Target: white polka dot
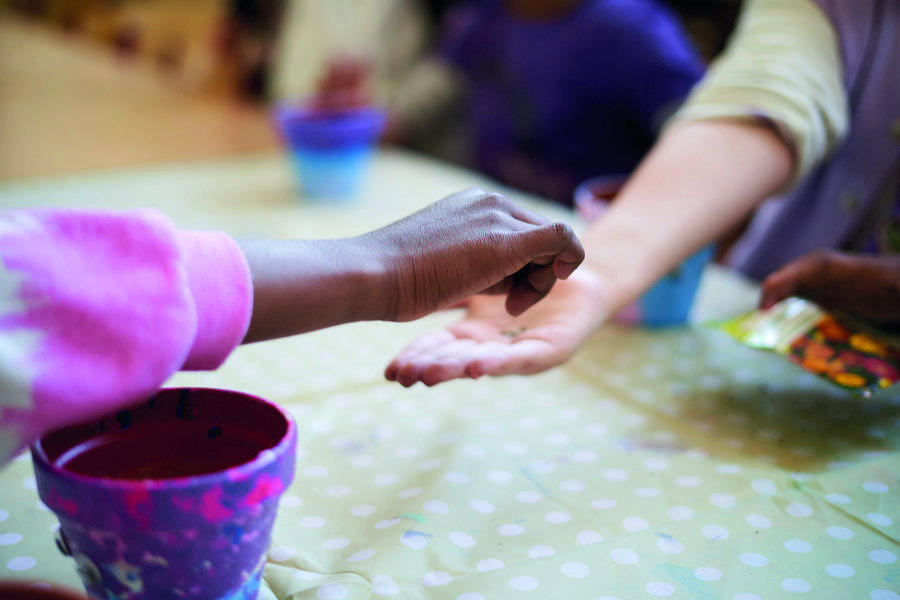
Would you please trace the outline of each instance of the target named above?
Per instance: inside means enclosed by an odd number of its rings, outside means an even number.
[[[419,495],[424,489],[420,487],[416,487],[414,488],[410,488],[402,491],[398,493],[397,497],[401,499],[407,499]]]
[[[507,453],[520,455],[528,452],[528,446],[522,443],[518,442],[511,442],[504,447]]]
[[[559,485],[560,488],[566,491],[572,492],[576,492],[584,490],[586,486],[582,481],[575,479],[570,479],[568,480],[562,481]]]
[[[638,556],[633,550],[622,548],[617,548],[610,551],[610,556],[613,561],[620,564],[627,565],[635,564],[638,560]]]
[[[439,458],[436,458],[424,461],[419,465],[419,469],[424,471],[431,470],[435,469],[443,464],[443,459]]]
[[[549,472],[554,470],[558,467],[555,462],[551,460],[543,460],[532,463],[531,468],[535,471],[540,473],[544,473]]]
[[[670,463],[666,459],[660,458],[649,458],[643,461],[643,463],[646,468],[652,471],[658,471],[666,469]]]
[[[337,537],[327,540],[323,543],[323,547],[330,550],[338,550],[348,546],[352,541],[348,538]]]
[[[334,485],[326,488],[326,494],[333,497],[343,497],[352,494],[352,488],[346,485]]]
[[[596,499],[590,502],[590,506],[597,510],[607,510],[616,507],[616,501],[612,499],[604,499]]]
[[[789,551],[795,553],[807,553],[812,550],[812,546],[808,542],[801,540],[789,540],[784,543],[784,547]]]
[[[614,468],[605,469],[602,473],[602,476],[606,479],[615,481],[618,480],[623,480],[627,478],[628,474],[624,469]]]
[[[648,498],[655,497],[659,496],[660,492],[657,488],[649,487],[641,487],[634,490],[634,494],[639,497]]]
[[[772,527],[772,521],[768,518],[762,515],[755,513],[751,513],[745,516],[745,520],[750,526],[763,529]]]
[[[764,556],[760,554],[754,553],[743,553],[740,557],[741,561],[745,564],[749,566],[756,567],[762,567],[768,565],[768,559]]]
[[[499,559],[493,558],[484,559],[479,562],[477,566],[479,572],[485,572],[494,570],[499,569],[505,567],[505,563]]]
[[[807,517],[813,514],[814,511],[813,508],[806,504],[797,502],[789,504],[785,509],[788,514],[794,517]]]
[[[491,502],[484,500],[478,499],[474,499],[469,502],[470,507],[477,512],[484,514],[489,514],[495,512],[495,506]]]
[[[681,505],[675,505],[666,510],[669,517],[676,521],[687,520],[693,518],[694,514],[691,508]]]
[[[694,576],[698,579],[709,582],[719,580],[723,575],[721,571],[712,567],[701,567],[694,570]]]
[[[889,517],[881,513],[870,513],[865,516],[875,524],[881,526],[887,527],[893,524],[893,520]]]
[[[33,490],[37,489],[36,479],[33,475],[23,481],[23,485],[26,489]]]
[[[547,444],[552,445],[566,445],[569,441],[569,436],[563,433],[551,433],[546,436],[545,440]]]
[[[532,503],[536,502],[540,500],[542,496],[538,492],[527,490],[529,491],[521,491],[515,494],[515,499],[518,501],[524,503]]]
[[[387,486],[395,484],[398,480],[398,477],[394,474],[386,473],[384,474],[380,474],[374,477],[373,481],[376,485],[383,486]]]
[[[656,543],[657,547],[664,553],[673,555],[682,553],[685,549],[684,543],[668,535],[660,536]]]
[[[503,470],[496,469],[488,471],[487,475],[489,479],[495,483],[500,483],[498,484],[506,483],[512,480],[513,476],[510,472]]]
[[[702,481],[699,477],[693,476],[681,476],[676,479],[675,482],[679,487],[695,487],[701,485]]]
[[[544,518],[548,523],[557,524],[561,524],[569,522],[572,518],[570,514],[560,511],[554,511],[546,514]]]
[[[539,583],[537,579],[529,576],[517,576],[510,579],[509,584],[510,587],[518,591],[531,591],[539,587]]]
[[[322,575],[318,573],[304,571],[296,571],[293,576],[295,579],[311,581],[321,579]]]
[[[456,600],[486,600],[486,597],[482,594],[474,592],[468,592],[470,593],[465,593],[459,596],[457,596]]]
[[[855,574],[855,570],[851,566],[837,563],[835,564],[831,564],[826,567],[826,572],[830,575],[840,578],[847,578],[852,576]]]
[[[387,596],[399,594],[400,589],[396,582],[389,576],[385,575],[376,575],[373,579],[373,591],[376,595]]]
[[[541,419],[537,417],[523,417],[519,422],[520,427],[524,429],[533,429],[538,427],[541,423]]]
[[[555,551],[552,547],[545,545],[535,545],[530,548],[528,552],[529,556],[533,559],[537,559],[554,555]]]
[[[889,486],[884,483],[876,481],[867,481],[862,484],[863,489],[871,493],[881,494],[889,491]]]
[[[826,500],[832,503],[837,504],[849,504],[852,500],[847,496],[842,494],[834,493],[830,493],[825,496]]]
[[[444,571],[434,571],[425,575],[424,580],[424,584],[427,586],[438,586],[445,585],[451,582],[453,578],[450,574]]]
[[[348,592],[345,586],[339,583],[327,583],[318,587],[317,592],[317,597],[322,600],[341,600],[347,597]]]
[[[347,561],[353,563],[363,561],[368,559],[375,555],[375,549],[364,549],[353,554],[347,558]]]
[[[740,466],[731,464],[723,464],[716,467],[716,471],[721,474],[735,474],[740,473],[742,469]]]
[[[516,536],[520,535],[524,533],[525,529],[522,525],[516,524],[503,524],[497,528],[498,533],[505,536]]]
[[[810,590],[812,586],[807,581],[800,579],[791,578],[781,581],[781,587],[787,591],[795,593],[804,593]]]
[[[727,539],[730,534],[727,529],[719,525],[713,524],[703,526],[702,531],[705,537],[712,541],[719,541]]]
[[[451,483],[465,484],[469,482],[469,477],[464,473],[456,471],[452,471],[444,474],[443,478],[448,481],[453,482]]]
[[[317,516],[309,516],[300,518],[299,523],[302,527],[309,528],[319,528],[324,526],[327,524],[327,520],[325,518]]]
[[[5,510],[0,509],[0,522],[6,521],[9,517],[9,512]]]
[[[642,531],[648,529],[649,525],[646,520],[640,517],[631,516],[624,519],[622,523],[623,527],[626,531],[633,532]]]
[[[561,565],[560,570],[566,576],[577,579],[582,579],[586,577],[590,574],[590,570],[588,566],[579,562],[568,562]]]
[[[882,589],[873,590],[870,594],[870,600],[900,600],[900,594],[889,590]]]
[[[449,506],[445,502],[437,500],[432,500],[424,503],[423,507],[426,511],[437,514],[446,514],[450,512]]]
[[[329,468],[323,465],[318,465],[314,466],[311,466],[304,469],[305,475],[312,478],[319,478],[327,476],[330,472]]]
[[[651,582],[646,585],[645,589],[650,594],[657,597],[667,597],[672,596],[675,592],[675,588],[671,584],[664,582]]]
[[[373,457],[366,455],[358,455],[360,456],[355,456],[350,459],[350,463],[355,466],[362,468],[372,466],[375,462]]]
[[[279,546],[272,548],[269,552],[269,557],[276,562],[283,562],[292,558],[298,554],[298,550],[289,546]]]
[[[715,493],[710,496],[710,501],[716,506],[722,509],[728,509],[734,507],[736,504],[736,498],[732,494],[722,493]]]
[[[882,549],[877,549],[868,553],[869,558],[875,562],[883,564],[891,564],[897,560],[897,556],[893,553],[889,551]]]
[[[378,522],[373,526],[377,529],[385,529],[393,526],[400,522],[400,519],[396,518],[389,519],[385,519]]]
[[[292,507],[300,506],[303,504],[303,500],[300,496],[286,494],[281,497],[280,502],[281,506]]]
[[[395,453],[399,456],[408,457],[413,456],[419,453],[419,449],[413,446],[407,445],[405,446],[401,446],[395,449]]]
[[[599,436],[603,435],[608,431],[608,427],[602,424],[596,423],[592,423],[585,426],[585,430],[589,435],[594,436]]]
[[[852,538],[854,535],[853,531],[845,527],[839,526],[833,526],[826,529],[827,535],[836,539],[846,540]]]
[[[449,535],[451,542],[460,547],[465,548],[470,548],[476,545],[476,540],[470,535],[463,532],[451,532]]]
[[[23,557],[16,557],[9,560],[6,564],[8,569],[15,571],[24,571],[32,568],[38,563],[34,558],[22,556]]]
[[[17,533],[6,533],[4,534],[0,534],[0,546],[6,546],[15,544],[19,542],[23,539],[21,535]]]
[[[576,537],[577,540],[580,545],[585,546],[601,542],[603,539],[602,535],[595,531],[589,530],[584,530],[586,531],[579,532]]]
[[[733,600],[764,600],[760,596],[750,593],[739,593],[734,596]]]
[[[760,494],[769,496],[777,494],[777,485],[770,479],[764,479],[754,479],[751,483],[751,485],[756,492]]]
[[[445,445],[454,444],[459,440],[460,436],[459,432],[449,432],[441,435],[438,439],[439,443]]]
[[[361,505],[357,505],[351,508],[350,513],[355,516],[367,516],[375,512],[376,508],[371,505],[363,504]]]
[[[421,550],[427,547],[428,543],[427,538],[421,535],[404,535],[400,541],[406,546],[412,549],[417,550]]]
[[[589,450],[576,450],[572,455],[573,461],[581,463],[587,463],[596,461],[597,457],[597,453]]]

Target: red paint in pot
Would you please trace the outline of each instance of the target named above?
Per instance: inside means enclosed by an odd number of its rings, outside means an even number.
[[[192,390],[179,396],[164,395],[100,422],[62,429],[45,437],[42,444],[51,463],[70,472],[86,476],[131,480],[180,478],[216,473],[252,461],[263,451],[275,447],[286,433],[285,421],[277,409],[267,404],[250,402],[238,394],[205,394],[203,390]]]

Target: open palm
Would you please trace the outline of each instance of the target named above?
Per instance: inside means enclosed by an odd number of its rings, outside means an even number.
[[[544,371],[564,362],[574,353],[603,317],[598,297],[600,285],[594,276],[577,271],[567,280],[558,282],[544,299],[518,317],[513,317],[506,313],[503,296],[480,295],[469,298],[465,303],[467,314],[462,320],[442,330],[430,332],[414,340],[402,350],[386,369],[385,377],[408,387],[420,381],[430,386],[457,378],[476,378],[486,375],[532,374]]]

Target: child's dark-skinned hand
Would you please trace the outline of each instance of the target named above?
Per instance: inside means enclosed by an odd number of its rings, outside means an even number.
[[[823,250],[807,254],[790,262],[769,276],[763,283],[760,306],[765,309],[790,296],[799,296],[813,301],[828,310],[837,310],[880,324],[900,324],[900,256],[888,255],[878,256]]]

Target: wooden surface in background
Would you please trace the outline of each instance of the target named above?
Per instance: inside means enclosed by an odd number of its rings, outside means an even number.
[[[119,59],[107,49],[39,23],[32,23],[0,14],[0,180],[121,167],[165,163],[272,150],[280,145],[265,109],[178,88],[178,84],[151,66]]]

